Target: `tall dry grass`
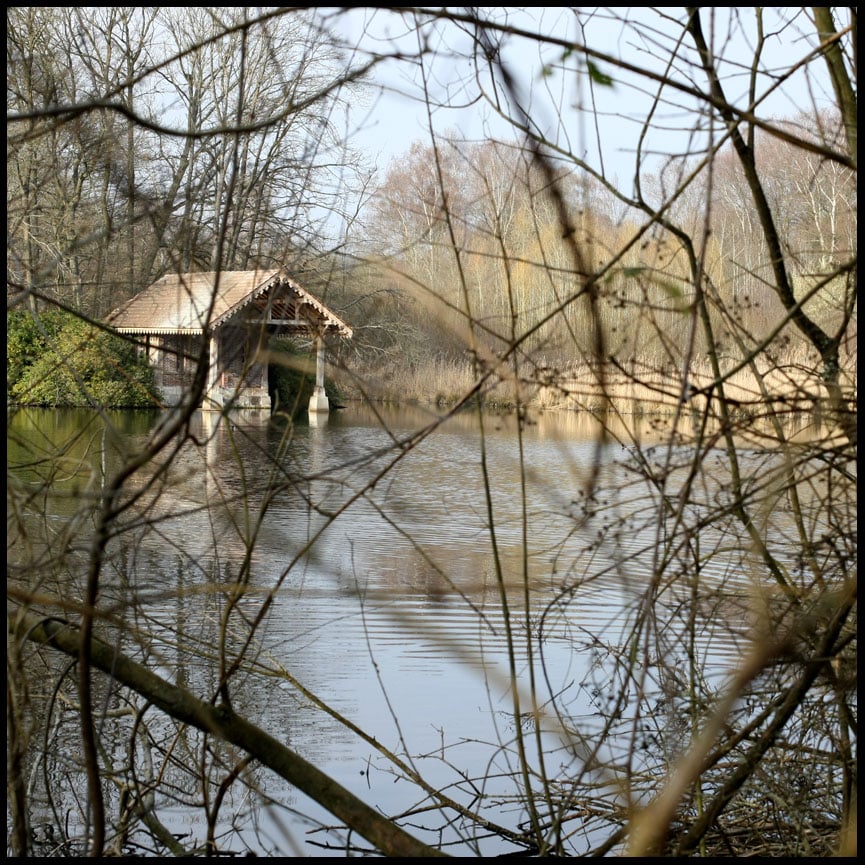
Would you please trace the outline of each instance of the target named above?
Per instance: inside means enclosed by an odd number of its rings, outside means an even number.
[[[695,410],[704,410],[708,399],[719,395],[709,357],[693,358],[685,369],[647,357],[630,362],[626,367],[608,364],[602,369],[579,361],[558,366],[542,363],[515,374],[507,365],[479,368],[470,358],[458,359],[438,357],[425,362],[373,371],[362,392],[348,384],[342,389],[346,395],[388,402],[450,406],[476,388],[479,402],[492,408],[526,404],[542,410],[599,411],[612,407],[622,414],[674,411],[682,403]],[[788,347],[781,356],[760,356],[750,365],[727,358],[721,362],[725,401],[743,413],[761,414],[767,410],[811,411],[828,396],[820,381],[818,359],[800,347]],[[840,377],[843,390],[855,401],[857,394],[856,356],[848,356]]]

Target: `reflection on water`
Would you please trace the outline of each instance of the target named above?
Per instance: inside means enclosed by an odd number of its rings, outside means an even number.
[[[597,724],[597,695],[609,686],[598,649],[625,645],[644,591],[660,571],[659,555],[671,555],[665,566],[673,620],[677,575],[686,589],[687,562],[664,549],[666,525],[658,521],[657,491],[644,486],[632,469],[633,441],[664,441],[670,431],[622,419],[602,439],[600,419],[588,413],[541,414],[518,435],[513,417],[485,417],[482,439],[477,416],[467,413],[440,425],[429,410],[352,405],[315,424],[287,426],[258,413],[234,416],[230,424],[206,413],[196,417],[195,439],[162,476],[152,466],[132,477],[129,487],[142,497],[112,542],[103,585],[138,642],[129,649],[151,659],[163,675],[209,697],[217,687],[218,647],[224,633],[229,654],[244,652],[234,706],[385,813],[398,813],[413,801],[405,783],[395,784],[378,752],[338,720],[340,715],[397,755],[447,755],[420,761],[430,781],[443,788],[507,762],[513,739],[512,666],[528,710],[529,671],[535,667],[541,705],[555,695],[570,724]],[[91,489],[95,501],[109,462],[141,446],[154,417],[116,417],[110,449],[90,446],[103,430],[89,418],[23,412],[10,420],[10,460],[26,483],[42,476],[33,454],[60,448],[69,467],[60,487],[77,479],[64,507],[81,504],[80,490]],[[725,670],[735,652],[736,624],[719,608],[706,609],[698,649],[707,676]],[[703,579],[747,579],[746,566],[734,553],[723,553],[723,526],[701,535],[704,553],[717,544],[718,555],[704,555]],[[285,855],[328,855],[304,844],[302,828],[283,813],[262,829]],[[675,629],[664,629],[663,604],[658,607],[656,652],[674,659],[687,650]],[[722,456],[707,454],[701,495],[714,496],[725,468]],[[316,814],[271,777],[258,777],[276,803]],[[551,715],[547,740],[556,747],[568,738]],[[512,849],[492,840],[480,849],[488,856]],[[186,814],[173,810],[171,818],[187,832]],[[502,796],[513,795],[508,777],[499,779]],[[668,494],[675,496],[676,463],[672,464]],[[247,590],[238,601],[232,589],[240,582]],[[516,817],[498,812],[496,821],[510,822]]]

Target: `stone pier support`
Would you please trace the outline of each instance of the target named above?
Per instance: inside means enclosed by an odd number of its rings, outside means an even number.
[[[310,414],[325,413],[329,413],[329,401],[325,393],[324,380],[325,358],[324,340],[319,335],[316,340],[316,379],[313,393],[310,399],[308,410]]]

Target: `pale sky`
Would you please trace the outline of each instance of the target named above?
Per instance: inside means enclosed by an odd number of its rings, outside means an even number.
[[[588,87],[588,76],[575,74],[573,58],[567,71],[560,68],[544,77],[536,43],[509,37],[503,51],[505,63],[519,85],[534,122],[545,122],[547,137],[559,141],[597,167],[602,153],[606,171],[624,180],[634,175],[634,151],[643,121],[654,103],[655,84],[644,80],[634,89],[625,71],[599,60],[596,68],[613,79],[613,85]],[[681,29],[664,16],[682,19],[685,8],[580,7],[582,34],[572,10],[560,7],[482,7],[483,14],[506,18],[510,24],[586,43],[596,50],[660,72]],[[429,119],[421,95],[419,68],[390,62],[378,72],[383,89],[375,104],[355,107],[355,122],[364,127],[355,139],[385,167],[390,158],[406,152],[414,140],[429,141]],[[477,139],[511,134],[485,104],[475,101],[477,91],[470,62],[471,34],[452,25],[434,30],[429,45],[443,58],[426,71],[432,96],[458,108],[434,108],[431,119],[438,134],[456,126],[467,137]],[[744,66],[725,65],[727,96],[743,108],[747,103],[747,66],[753,59],[754,7],[702,7],[706,36],[719,54],[737,58]],[[341,21],[347,40],[384,53],[399,43],[408,52],[417,52],[417,36],[392,12],[361,7],[352,9]],[[692,97],[667,90],[670,103],[659,107],[653,118],[654,132],[644,146],[667,154],[695,147],[688,134],[698,118]],[[767,41],[762,65],[786,68],[817,42],[809,21],[803,17],[780,26],[776,13],[790,14],[794,9],[765,8]],[[760,111],[762,116],[791,117],[821,99],[800,76],[784,85]],[[669,72],[674,79],[706,89],[705,78],[683,64]],[[597,148],[596,123],[600,126],[602,152]],[[729,31],[729,15],[735,16],[736,29]],[[810,66],[823,74],[823,63]],[[556,49],[552,59],[560,59],[561,51]],[[769,79],[764,80],[763,90],[769,90]],[[640,32],[630,24],[641,22]]]

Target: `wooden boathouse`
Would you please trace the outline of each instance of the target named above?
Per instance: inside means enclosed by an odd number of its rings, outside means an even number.
[[[116,309],[106,321],[117,333],[137,337],[156,373],[156,380],[167,405],[177,405],[188,391],[199,363],[205,358],[209,369],[201,409],[218,411],[227,406],[246,409],[271,409],[271,398],[268,386],[268,343],[273,336],[298,336],[314,340],[316,348],[316,385],[308,408],[311,413],[329,411],[324,388],[325,346],[331,338],[352,338],[352,329],[281,269],[168,274]]]

